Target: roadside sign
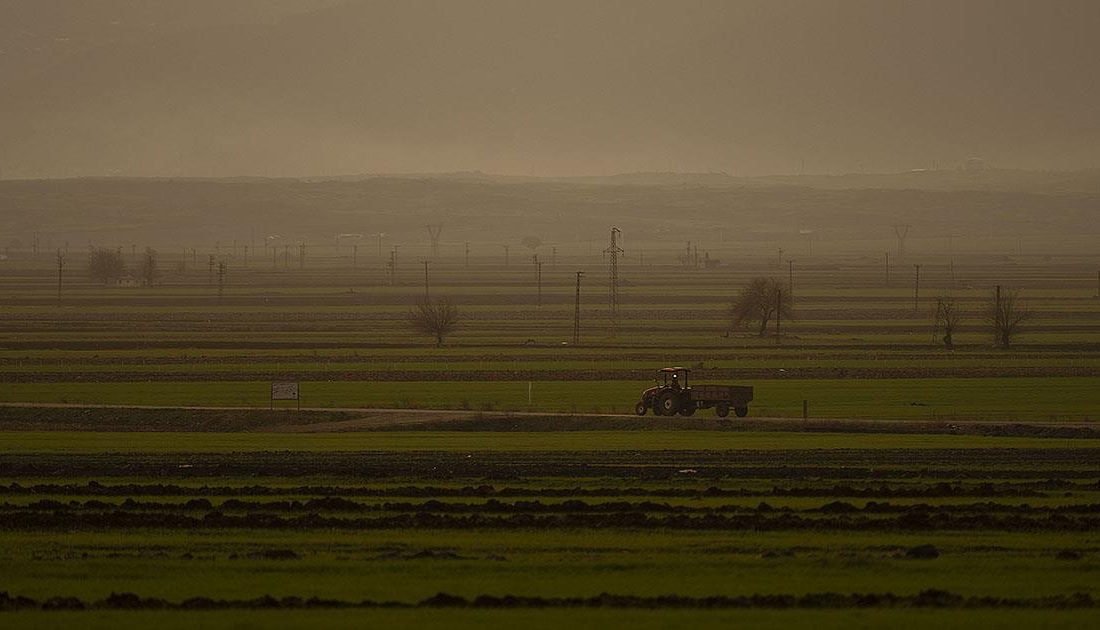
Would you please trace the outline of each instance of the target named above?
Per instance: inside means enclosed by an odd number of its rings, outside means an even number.
[[[295,382],[273,382],[271,385],[271,407],[274,408],[275,401],[282,400],[292,400],[298,402],[298,407],[300,410],[300,394],[299,383]]]

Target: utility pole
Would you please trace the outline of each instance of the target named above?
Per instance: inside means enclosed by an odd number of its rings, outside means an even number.
[[[57,302],[60,307],[62,299],[62,285],[64,262],[64,255],[61,249],[57,249],[57,264],[58,268],[57,287]]]
[[[920,271],[921,265],[916,263],[915,268],[915,273],[914,296],[914,311],[918,310],[919,294],[919,289]]]
[[[304,242],[299,243],[299,265],[300,269],[304,269],[304,265],[305,255],[306,246]]]
[[[469,264],[470,246],[469,241],[465,241],[465,267],[469,268]]]
[[[218,263],[218,296],[220,300],[223,297],[225,280],[227,272],[227,264],[224,260]]]
[[[793,295],[793,259],[788,259],[789,271],[789,281],[788,290],[789,294]]]
[[[208,259],[208,285],[213,285],[213,279],[215,260],[215,255],[211,254]]]
[[[542,301],[541,296],[541,277],[542,273],[541,271],[543,262],[539,261],[537,254],[534,257],[534,263],[536,270],[537,296],[537,300],[536,304],[537,308],[541,308]]]
[[[352,262],[353,264],[353,268],[357,267],[357,256],[358,244],[353,244],[353,258]]]
[[[504,250],[505,256],[504,263],[505,267],[509,267],[509,245],[504,245]]]
[[[777,345],[781,344],[781,329],[782,307],[782,289],[777,289],[776,318],[776,343]]]
[[[396,245],[390,252],[390,259],[387,265],[389,271],[390,281],[390,286],[395,286],[396,249]]]
[[[430,298],[429,287],[429,260],[423,260],[424,270],[424,277],[425,299],[427,302]]]
[[[574,346],[579,343],[580,327],[580,296],[581,280],[584,275],[584,271],[577,271],[576,274],[575,310],[574,317],[573,342]]]
[[[888,288],[890,285],[890,267],[889,252],[885,252],[885,283]]]

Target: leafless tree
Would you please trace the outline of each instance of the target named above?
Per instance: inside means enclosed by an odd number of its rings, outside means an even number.
[[[962,318],[962,313],[957,303],[954,298],[947,296],[942,296],[937,299],[937,306],[935,316],[935,324],[938,329],[942,329],[944,333],[942,340],[946,348],[953,349],[953,335],[959,324]]]
[[[105,248],[95,248],[90,251],[88,263],[88,274],[92,279],[101,281],[105,284],[122,277],[126,271],[122,253]]]
[[[1018,291],[1005,289],[997,286],[990,298],[986,308],[985,319],[994,338],[995,345],[1006,349],[1010,347],[1014,337],[1019,333],[1021,324],[1031,317],[1031,312],[1019,301]]]
[[[759,321],[758,335],[762,337],[766,335],[768,322],[778,315],[785,319],[793,319],[793,300],[790,292],[785,290],[782,282],[775,278],[757,277],[744,287],[730,308],[730,324],[726,335],[735,328],[748,322]]]
[[[150,287],[154,285],[160,276],[160,272],[158,268],[158,252],[152,248],[146,247],[139,269],[139,274],[142,284]]]
[[[533,251],[537,250],[543,243],[542,239],[536,236],[530,235],[525,237],[521,240],[521,244]]]
[[[434,336],[439,347],[443,344],[444,337],[457,330],[461,318],[458,308],[447,297],[441,297],[433,302],[427,299],[420,300],[415,307],[408,312],[407,321],[411,328],[415,331]]]

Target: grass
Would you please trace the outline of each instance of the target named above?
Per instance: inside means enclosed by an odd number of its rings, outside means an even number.
[[[967,435],[912,435],[829,433],[800,434],[771,432],[649,432],[615,431],[487,433],[465,431],[451,432],[292,433],[217,433],[51,432],[7,432],[0,452],[213,452],[236,451],[406,451],[419,450],[442,451],[510,451],[709,450],[740,449],[766,450],[787,449],[925,448],[1059,448],[1100,446],[1092,440],[1045,438],[998,437]]]
[[[628,628],[641,630],[690,627],[783,628],[812,628],[816,630],[848,630],[852,628],[891,628],[899,630],[923,630],[932,627],[948,630],[958,629],[1023,627],[1055,630],[1088,627],[1094,620],[1094,610],[955,610],[901,609],[897,610],[819,611],[795,610],[791,611],[607,610],[369,610],[339,611],[244,611],[192,612],[100,611],[85,613],[42,613],[32,612],[6,613],[16,627],[42,629],[156,627],[165,630],[201,628],[267,628],[271,629],[313,627],[356,630],[364,627],[403,628],[448,627],[456,630],[495,627],[524,627],[532,630]]]
[[[1092,421],[1100,415],[1100,377],[1017,377],[1013,378],[928,378],[847,380],[825,379],[783,379],[754,381],[755,399],[750,407],[752,416],[800,417],[803,398],[809,401],[810,416],[816,418],[863,418],[889,420],[970,419],[1006,421],[1015,420],[1059,420]],[[482,382],[474,381],[392,382],[333,381],[301,383],[303,406],[335,408],[407,408],[629,413],[641,390],[649,384],[643,381],[532,381],[529,402],[527,381]],[[50,403],[268,407],[269,381],[167,382],[55,383],[9,383],[0,390],[0,403]]]
[[[171,532],[132,530],[124,532],[52,534],[12,532],[3,555],[5,589],[37,598],[63,593],[90,599],[125,590],[170,599],[213,594],[228,598],[250,598],[265,594],[410,601],[443,591],[469,597],[484,593],[553,596],[589,596],[604,592],[705,596],[717,594],[785,593],[800,594],[826,591],[915,593],[930,587],[971,595],[1030,597],[1100,591],[1094,561],[1074,563],[1054,559],[1056,550],[1097,546],[1100,540],[1093,535],[924,532],[920,533],[831,533],[520,531],[305,532],[235,531]],[[229,559],[230,554],[265,548],[293,549],[302,557],[292,561]],[[924,562],[891,557],[890,550],[928,543],[941,549],[941,558]],[[387,551],[410,553],[426,549],[451,549],[459,559],[387,559]],[[793,550],[791,555],[765,559],[762,551]]]
[[[270,451],[347,452],[362,451],[531,452],[564,451],[724,450],[729,449],[776,450],[786,449],[979,448],[1045,448],[1096,447],[1100,454],[1100,442],[1079,439],[997,437],[966,435],[912,435],[829,433],[673,432],[612,431],[487,433],[466,431],[451,432],[268,433],[81,432],[46,431],[42,432],[4,432],[0,453],[202,453]]]

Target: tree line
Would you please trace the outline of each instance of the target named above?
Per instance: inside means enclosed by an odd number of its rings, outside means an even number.
[[[994,345],[1007,349],[1013,344],[1031,313],[1021,300],[1017,291],[997,286],[976,315],[964,312],[955,298],[948,296],[939,296],[933,318],[937,336],[943,331],[939,341],[950,350],[955,344],[954,335],[966,317],[977,315],[993,338]],[[736,330],[748,327],[754,328],[759,337],[767,337],[769,325],[774,323],[778,336],[780,321],[795,319],[794,297],[779,278],[762,276],[751,279],[733,300],[727,312],[728,325],[723,336],[728,337]],[[414,331],[433,337],[438,346],[459,328],[462,316],[458,308],[448,297],[433,301],[426,299],[420,301],[406,314],[406,323]],[[89,277],[106,285],[127,277],[126,261],[121,251],[101,247],[90,249],[87,270]],[[135,280],[144,286],[154,286],[160,277],[157,250],[146,247],[137,265]]]
[[[954,335],[964,319],[976,315],[991,335],[995,346],[1006,349],[1011,347],[1032,313],[1020,299],[1018,291],[997,286],[983,303],[977,313],[967,314],[953,297],[945,296],[938,297],[934,318],[937,334],[942,331],[941,341],[947,349],[954,348]],[[791,320],[795,317],[793,296],[789,288],[785,291],[782,281],[773,277],[756,277],[744,286],[729,308],[728,315],[729,324],[724,336],[728,337],[735,329],[753,326],[760,337],[767,336],[769,323],[775,320],[777,336],[779,323],[782,319]]]

